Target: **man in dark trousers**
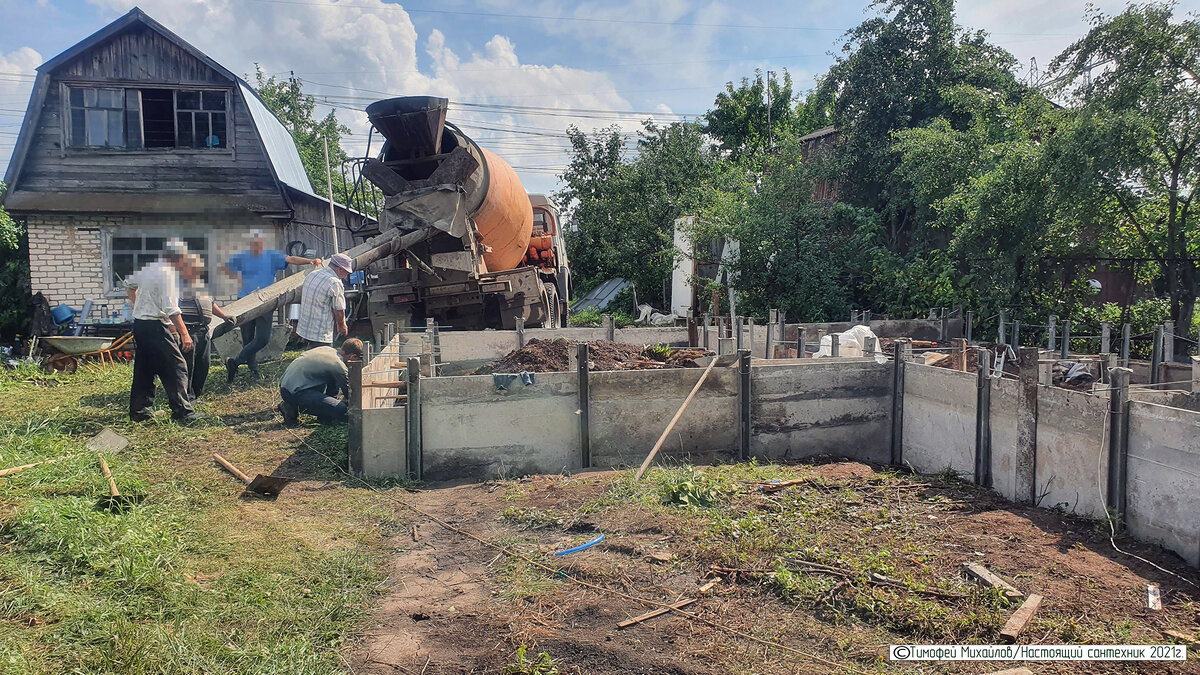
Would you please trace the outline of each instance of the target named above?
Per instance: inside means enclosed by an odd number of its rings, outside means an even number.
[[[287,268],[288,264],[320,266],[321,260],[288,255],[278,250],[264,250],[265,242],[261,230],[252,230],[248,233],[249,249],[234,255],[223,267],[227,274],[240,282],[238,297],[242,298],[275,282],[276,273]],[[246,364],[253,380],[260,379],[257,367],[257,353],[267,346],[270,338],[271,317],[269,313],[241,325],[243,347],[238,355],[226,361],[228,382],[232,383],[241,364]]]
[[[193,341],[183,321],[179,305],[179,289],[178,271],[182,266],[186,248],[180,240],[170,240],[161,260],[147,266],[135,274],[127,286],[134,321],[133,334],[136,344],[130,400],[130,418],[134,421],[148,421],[152,416],[157,377],[162,383],[175,421],[192,422],[202,418],[193,411],[188,394],[187,363],[182,353],[193,350]],[[179,344],[171,334],[167,326],[173,326],[180,339]]]
[[[305,352],[288,366],[280,382],[280,391],[282,402],[277,408],[282,415],[287,426],[299,425],[298,413],[303,412],[315,415],[322,424],[345,421],[347,414],[347,403],[336,398],[339,392],[348,392],[348,371],[346,363],[360,361],[362,357],[363,346],[361,340],[349,337],[338,350],[328,346],[318,346]]]

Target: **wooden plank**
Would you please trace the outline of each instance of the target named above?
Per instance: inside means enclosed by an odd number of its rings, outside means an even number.
[[[1039,594],[1030,594],[1026,600],[1009,619],[999,634],[1003,642],[1010,644],[1015,643],[1021,633],[1032,619],[1043,599]]]
[[[696,602],[699,598],[686,598],[663,608],[659,608],[641,615],[618,623],[616,628],[623,629],[638,624],[670,612],[673,609],[681,609]],[[717,579],[707,583],[699,589],[698,594],[703,594],[709,590],[721,580]]]
[[[978,563],[963,563],[963,571],[977,581],[989,587],[1001,589],[1006,597],[1010,599],[1019,599],[1025,596],[1023,593]]]
[[[1189,645],[1196,646],[1200,646],[1200,638],[1194,635],[1190,636],[1182,632],[1171,630],[1164,630],[1163,633],[1168,636]]]

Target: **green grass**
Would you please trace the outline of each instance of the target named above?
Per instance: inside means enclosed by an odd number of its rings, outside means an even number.
[[[289,473],[311,480],[339,481],[342,474],[313,452],[297,451],[298,438],[283,432],[272,412],[277,394],[270,386],[225,385],[217,369],[210,383],[214,390],[199,407],[210,421],[190,427],[169,422],[161,396],[155,420],[135,426],[126,419],[130,367],[49,377],[27,368],[0,374],[0,467],[78,453],[83,455],[0,478],[0,673],[328,673],[345,671],[339,649],[361,624],[368,606],[384,585],[382,534],[394,525],[392,511],[382,497],[343,484],[312,492],[290,487],[277,501],[239,499],[240,484],[213,466],[210,453],[217,450],[251,474],[286,462]],[[133,440],[129,449],[106,458],[123,493],[145,496],[139,506],[119,514],[95,509],[107,487],[94,454],[85,452],[84,442],[106,425]],[[346,456],[344,427],[298,429],[313,446],[344,464]],[[266,364],[265,375],[278,377],[282,364]]]

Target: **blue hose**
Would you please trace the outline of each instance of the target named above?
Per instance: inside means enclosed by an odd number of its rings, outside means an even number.
[[[603,534],[601,534],[596,539],[581,545],[554,553],[555,557],[563,556],[585,550],[603,541],[605,538]]]

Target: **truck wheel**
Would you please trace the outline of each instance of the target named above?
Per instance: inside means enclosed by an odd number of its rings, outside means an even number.
[[[546,326],[552,328],[560,328],[560,311],[556,288],[550,283],[545,286],[546,291],[547,315]]]

